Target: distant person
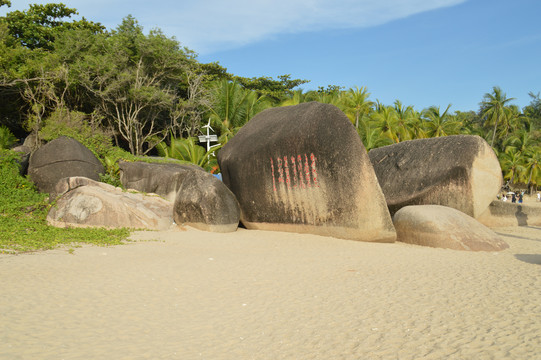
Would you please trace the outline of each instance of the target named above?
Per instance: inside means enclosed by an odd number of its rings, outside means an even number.
[[[512,193],[511,201],[512,203],[516,203],[516,194],[514,193]]]
[[[539,191],[537,194],[537,201],[540,202],[541,200],[541,194]]]
[[[518,196],[518,203],[523,203],[523,193],[520,193]]]
[[[508,196],[504,195],[503,194],[502,201],[506,202],[507,201],[507,197]]]

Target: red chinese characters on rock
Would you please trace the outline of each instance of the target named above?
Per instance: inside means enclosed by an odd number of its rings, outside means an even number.
[[[319,187],[317,169],[317,158],[312,152],[308,158],[307,154],[294,156],[285,156],[276,158],[276,166],[274,159],[270,158],[271,171],[273,184],[273,190],[276,192],[282,183],[287,189],[301,188],[299,189],[315,188]],[[275,173],[275,165],[277,169]]]

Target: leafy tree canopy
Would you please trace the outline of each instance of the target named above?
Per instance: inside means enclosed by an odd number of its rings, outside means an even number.
[[[99,33],[104,31],[106,28],[99,23],[95,23],[87,20],[83,17],[81,20],[65,21],[66,18],[70,19],[74,15],[78,15],[77,9],[69,8],[61,3],[52,3],[50,4],[32,4],[27,11],[15,11],[7,13],[5,20],[8,26],[9,33],[22,45],[28,48],[33,49],[42,48],[50,50],[55,39],[59,32],[66,30],[81,29],[88,29],[95,33]],[[2,5],[6,4],[9,5],[9,1],[2,0]]]

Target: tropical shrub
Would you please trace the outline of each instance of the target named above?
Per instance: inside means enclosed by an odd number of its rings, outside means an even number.
[[[46,217],[51,205],[48,201],[48,195],[37,192],[34,186],[30,181],[19,174],[19,167],[17,163],[18,155],[12,151],[0,150],[0,253],[6,253],[50,249],[63,245],[71,245],[75,243],[89,243],[99,245],[107,245],[120,244],[126,240],[130,233],[128,229],[120,229],[110,230],[99,228],[57,228],[47,225]]]
[[[12,146],[17,142],[17,140],[13,134],[11,132],[6,126],[0,126],[0,149],[8,149]]]

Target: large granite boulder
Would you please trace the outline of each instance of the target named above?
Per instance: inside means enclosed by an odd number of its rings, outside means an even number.
[[[477,219],[478,221],[491,228],[513,226],[541,226],[541,206],[521,204],[494,200],[485,211]]]
[[[127,192],[108,184],[98,182],[82,177],[71,177],[60,180],[52,193],[57,196],[55,205],[50,209],[47,220],[50,225],[61,227],[93,227],[120,228],[124,227],[136,229],[161,230],[169,229],[173,224],[173,203],[165,200],[158,196],[151,196],[140,193]]]
[[[135,162],[120,161],[119,163],[121,184],[126,188],[148,193],[154,193],[159,195],[170,201],[175,201],[177,191],[184,178],[195,171],[204,172],[202,168],[196,165],[169,163],[151,163],[139,161]]]
[[[293,106],[269,109],[258,114],[243,127],[217,154],[224,182],[236,196],[241,208],[241,223],[249,229],[259,229],[309,233],[340,238],[366,241],[393,242],[396,236],[385,201],[365,149],[353,126],[344,114],[336,106],[312,102]]]
[[[71,138],[65,137],[59,137],[36,150],[31,156],[29,161],[28,174],[30,178],[36,185],[39,191],[48,193],[53,191],[59,180],[66,177],[73,177],[77,176],[86,177],[94,180],[99,181],[99,174],[104,173],[104,167],[92,152],[79,142]]]
[[[369,155],[387,202],[391,215],[406,205],[439,205],[451,207],[461,211],[473,217],[477,217],[486,210],[489,205],[500,191],[503,179],[499,162],[492,148],[480,136],[462,135],[406,141],[396,144],[371,150]]]
[[[234,195],[224,184],[224,183],[211,174],[201,171],[190,171],[179,184],[176,197],[174,204],[174,219],[177,224],[182,225],[188,225],[201,230],[216,232],[231,232],[236,231],[239,223],[240,215],[240,210],[239,205]]]
[[[477,251],[498,251],[510,247],[496,233],[473,218],[455,209],[437,205],[404,206],[394,214],[393,221],[397,234],[397,241],[425,246],[460,250]]]

